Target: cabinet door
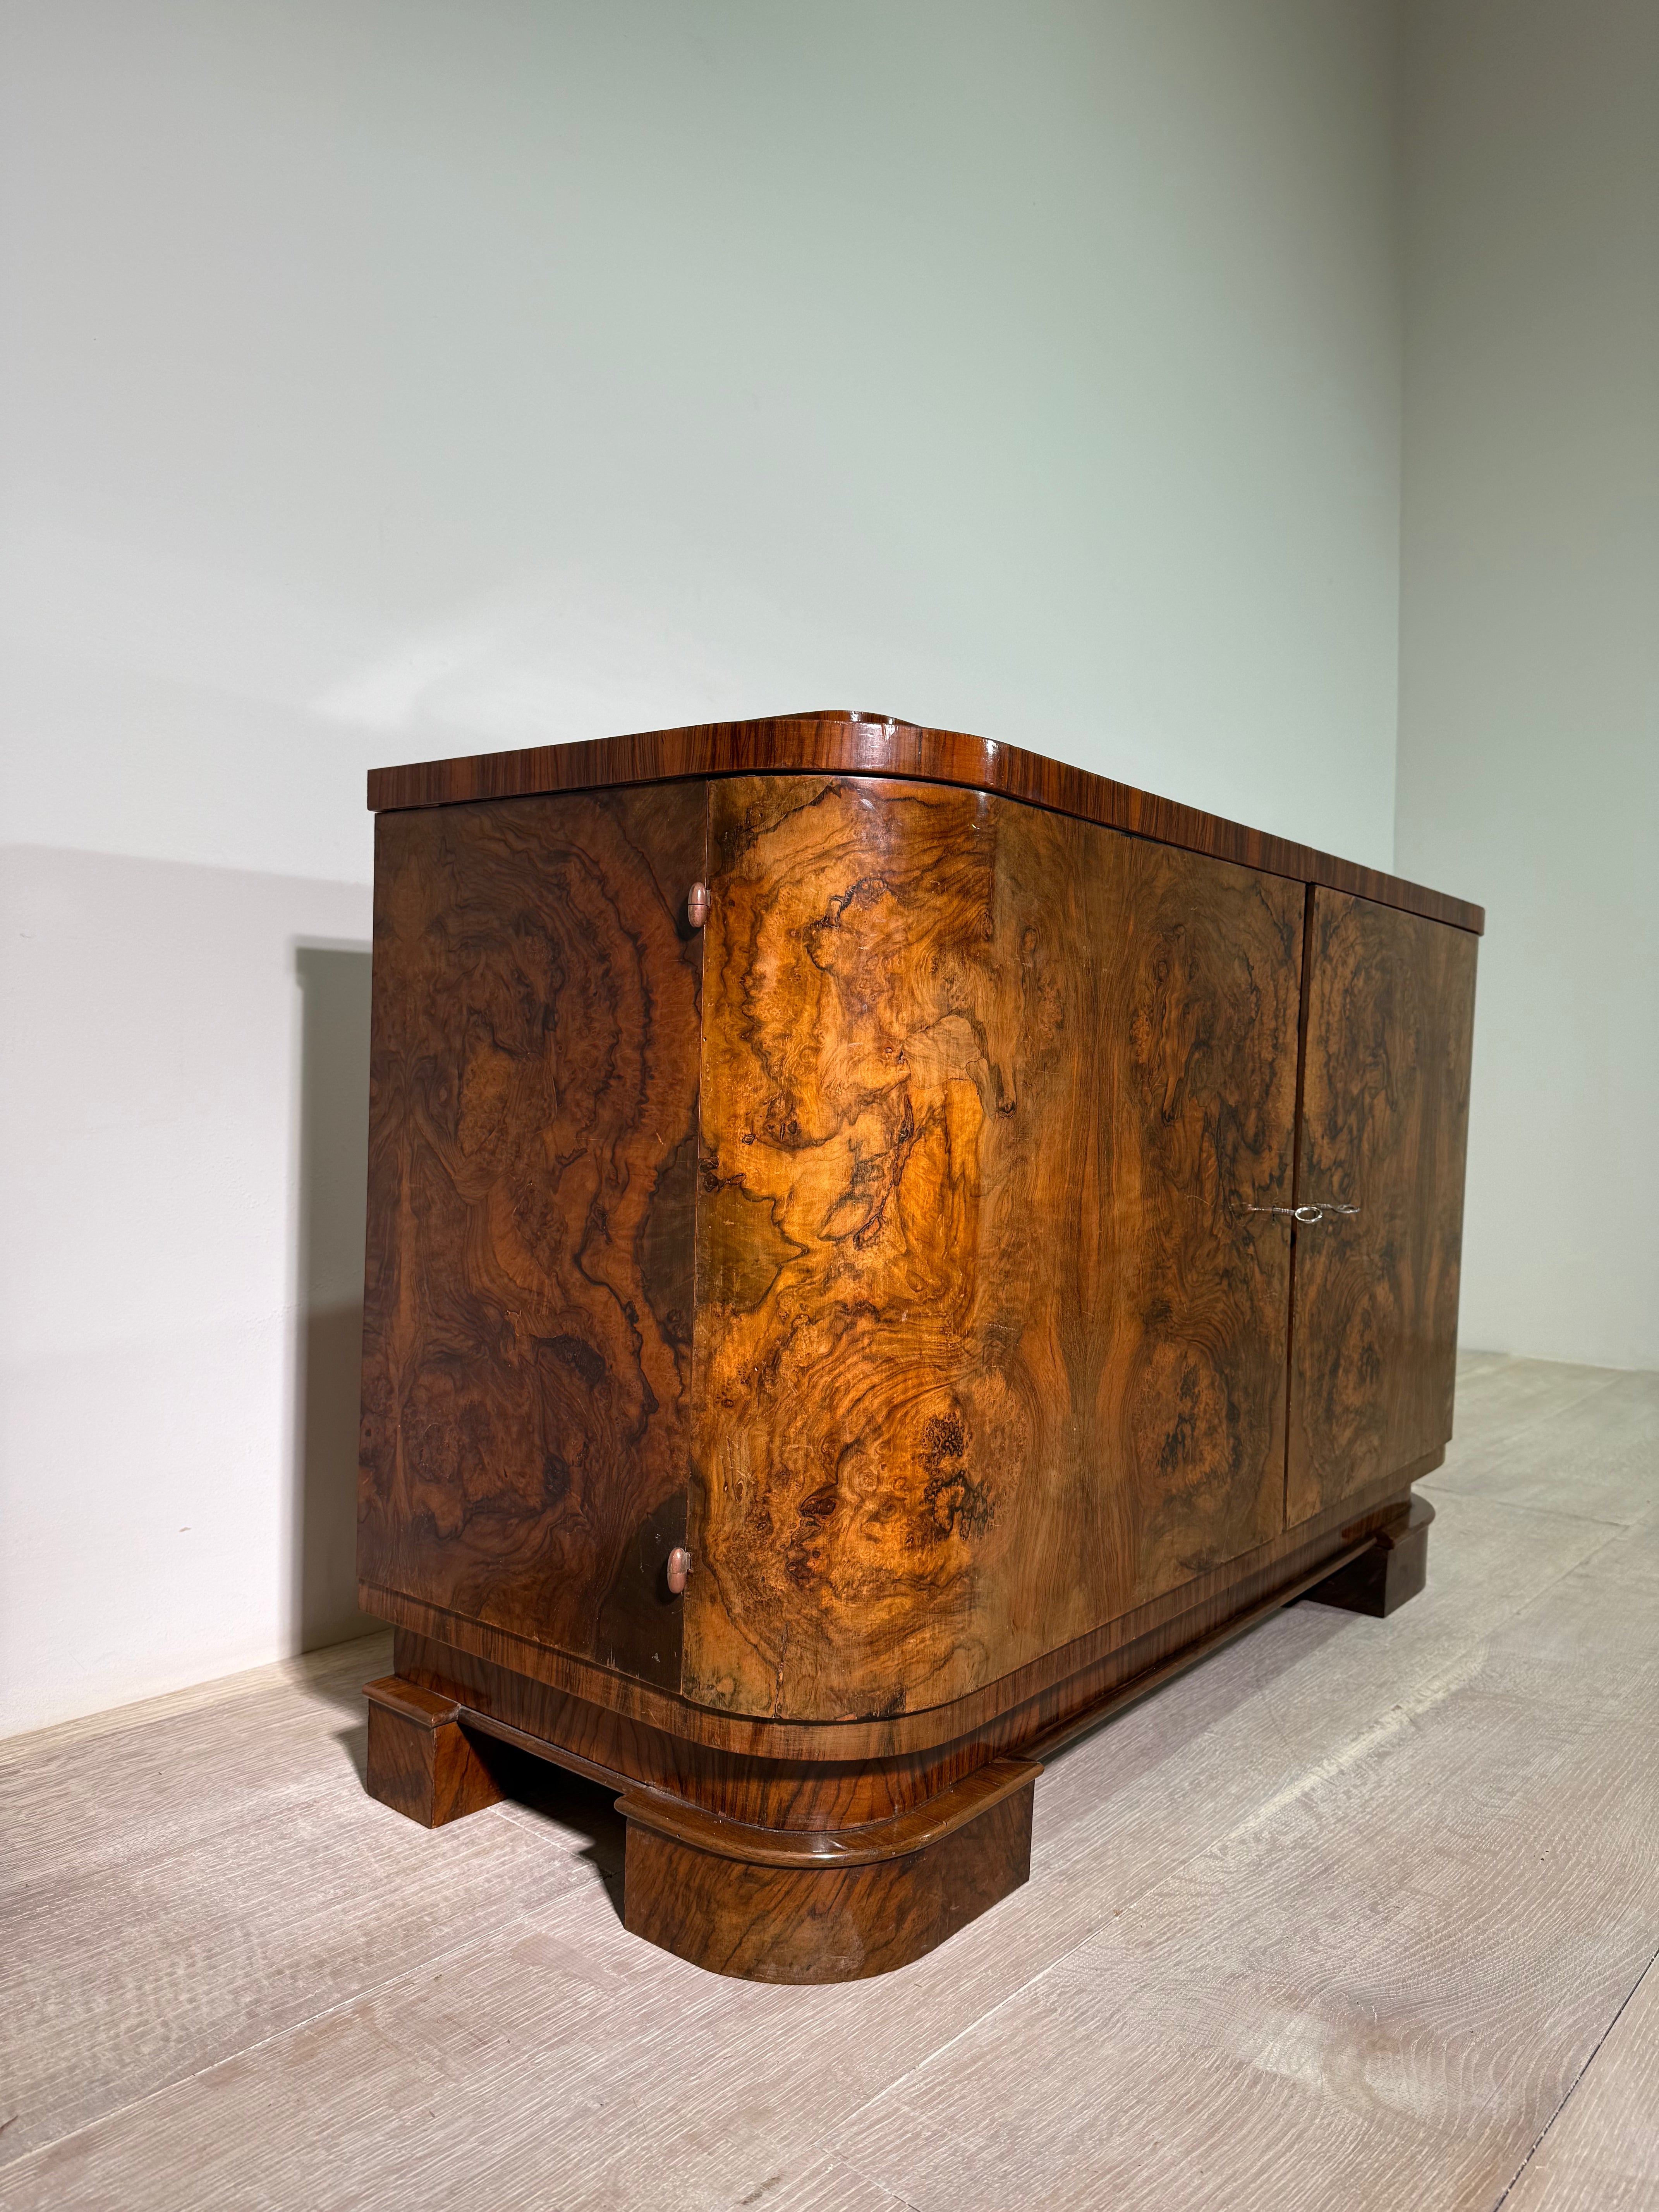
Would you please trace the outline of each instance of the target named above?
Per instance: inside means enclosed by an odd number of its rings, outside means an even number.
[[[1287,1506],[1292,1527],[1443,1447],[1451,1432],[1476,939],[1465,931],[1321,887],[1312,894],[1307,945],[1307,1018],[1297,1182],[1297,1205],[1352,1207],[1295,1227]]]
[[[736,1711],[822,1721],[914,1711],[969,1693],[1280,1532],[1291,1243],[1271,1208],[1291,1200],[1303,886],[977,793],[916,783],[776,776],[711,786],[714,907],[708,929],[698,1224],[696,1442],[684,1683],[690,1696]]]
[[[703,787],[690,782],[383,813],[377,825],[359,1572],[362,1581],[654,1681],[678,1685],[680,1613],[662,1583],[667,1550],[684,1540],[702,941],[684,921],[685,891],[705,871]]]

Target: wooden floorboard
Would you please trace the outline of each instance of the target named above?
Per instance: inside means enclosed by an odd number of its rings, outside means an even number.
[[[7,2002],[0,2012],[0,2094],[5,2098],[0,2156],[11,2157],[235,2053],[422,1959],[442,1956],[544,1910],[591,1873],[571,1852],[551,1851],[495,1813],[429,1835],[368,1797],[361,1789],[362,1668],[388,1662],[385,1638],[355,1648],[341,1668],[237,1686],[222,1702],[161,1699],[97,1731],[80,1724],[0,1746],[0,1917]]]
[[[636,1942],[617,1923],[621,1828],[604,1792],[532,1767],[515,1801],[429,1835],[362,1796],[358,1681],[385,1666],[380,1646],[357,1647],[0,1746],[9,1861],[0,1881],[9,2001],[0,2030],[0,2206],[172,2212],[441,2207],[447,2212],[757,2205],[788,2212],[903,2212],[903,2207],[1434,2207],[1544,2212],[1655,2202],[1658,2017],[1645,1969],[1659,1942],[1659,1558],[1654,1380],[1474,1355],[1461,1363],[1459,1436],[1439,1476],[1429,1589],[1386,1623],[1299,1604],[1054,1760],[1037,1789],[1032,1881],[931,1958],[879,1981],[814,1991],[726,1983]]]
[[[1514,1362],[1506,1372],[1460,1378],[1457,1444],[1437,1478],[1437,1486],[1507,1504],[1624,1524],[1639,1517],[1654,1505],[1655,1455],[1659,1433],[1659,1374],[1546,1366],[1543,1363]]]
[[[858,2114],[832,2146],[869,2178],[918,2208],[993,2206],[1022,2188],[1045,2207],[1151,2207],[1492,2206],[1572,2085],[1659,1938],[1659,1768],[1629,1765],[1629,1729],[1651,1705],[1563,1690],[1549,1706],[1489,1689],[1458,1671],[1442,1697],[1378,1720],[988,2018]],[[1104,2141],[1090,2123],[1122,2116]]]
[[[1650,2212],[1659,2202],[1659,1960],[1650,1964],[1504,2200],[1504,2212]]]
[[[887,2194],[837,2159],[825,2156],[797,2176],[768,2177],[757,2186],[763,2192],[751,2200],[767,2212],[908,2212],[902,2200]]]

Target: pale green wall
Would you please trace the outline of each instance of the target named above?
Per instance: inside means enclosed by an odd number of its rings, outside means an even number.
[[[0,988],[9,1024],[0,1121],[7,1454],[0,1480],[0,1729],[32,1725],[258,1662],[349,1626],[353,1299],[343,1160],[362,1135],[350,1022],[368,929],[368,763],[805,704],[880,708],[1018,741],[1370,861],[1389,860],[1394,811],[1399,429],[1390,13],[1378,0],[1155,0],[1094,6],[520,0],[12,0],[0,60],[0,297],[4,299],[6,830]]]
[[[262,9],[211,0],[19,0],[3,131],[11,237],[12,500],[28,729],[3,799],[28,839],[343,878],[368,872],[358,770],[368,763],[819,703],[875,708],[1018,741],[1371,862],[1391,854],[1397,670],[1399,350],[1392,173],[1392,15],[1381,0],[1114,0],[1114,4],[657,0],[289,0]]]
[[[1560,1359],[1659,1368],[1659,7],[1641,0],[1425,0],[1410,17],[1405,82],[1407,380],[1398,859],[1401,872],[1486,902],[1490,923],[1480,960],[1462,1306],[1464,1342]]]

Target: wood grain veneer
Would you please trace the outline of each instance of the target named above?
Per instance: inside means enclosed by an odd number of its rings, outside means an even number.
[[[1303,893],[1289,882],[978,793],[910,783],[780,776],[726,779],[709,787],[713,904],[708,929],[690,1542],[699,1566],[687,1595],[683,1692],[720,1710],[836,1721],[947,1703],[1267,1540],[1282,1527],[1289,1239],[1270,1210],[1291,1201]]]
[[[368,805],[376,811],[696,777],[777,772],[908,777],[998,793],[1158,842],[1356,894],[1480,933],[1486,924],[1480,907],[1013,746],[964,733],[927,728],[884,714],[824,711],[696,726],[378,769],[368,774]]]
[[[363,1603],[397,1626],[396,1675],[373,1692],[369,1788],[432,1826],[489,1802],[496,1741],[528,1748],[623,1792],[629,1925],[717,1971],[781,1979],[848,1978],[913,1959],[1025,1877],[1035,1762],[1299,1594],[1382,1614],[1421,1588],[1428,1510],[1410,1496],[1449,1436],[1476,911],[976,739],[823,715],[434,767],[380,780],[360,1566]]]
[[[663,1561],[684,1535],[702,945],[683,915],[685,890],[704,866],[703,793],[684,785],[384,817],[377,825],[360,1564],[362,1577],[678,1688],[683,1612],[662,1588]]]
[[[1017,1769],[1012,1793],[999,1788],[973,1818],[902,1856],[856,1856],[823,1866],[782,1865],[698,1847],[684,1836],[630,1816],[628,1829],[624,1919],[629,1929],[714,1972],[769,1983],[817,1984],[863,1979],[915,1962],[1026,1881],[1030,1873],[1033,1786],[1038,1769]]]
[[[1357,1212],[1296,1226],[1287,1516],[1293,1526],[1404,1462],[1444,1444],[1452,1434],[1464,1180],[1475,984],[1475,940],[1465,933],[1322,888],[1310,894],[1307,957],[1308,995],[1297,1201],[1354,1205]]]
[[[1417,1557],[1432,1510],[1421,1499],[1400,1499],[1365,1521],[1362,1535],[1346,1532],[1339,1546],[1309,1544],[1284,1563],[1246,1579],[1226,1595],[1142,1633],[998,1714],[929,1745],[854,1753],[832,1742],[731,1753],[570,1694],[492,1659],[401,1629],[395,1641],[396,1678],[370,1687],[371,1701],[400,1683],[419,1687],[442,1720],[486,1731],[609,1786],[643,1785],[655,1798],[684,1801],[742,1829],[782,1841],[795,1832],[846,1832],[939,1804],[993,1759],[1037,1759],[1154,1690],[1295,1598],[1316,1589],[1322,1601],[1351,1610],[1374,1611],[1367,1584],[1344,1583],[1343,1575],[1376,1550]]]
[[[501,1795],[484,1758],[459,1723],[459,1709],[454,1703],[395,1677],[369,1684],[365,1693],[369,1703],[366,1781],[373,1796],[428,1828],[442,1826],[497,1802]]]
[[[813,1870],[901,1858],[938,1844],[1007,1796],[1030,1787],[1042,1770],[1032,1761],[998,1758],[985,1761],[950,1787],[921,1802],[867,1821],[831,1827],[822,1824],[803,1830],[738,1821],[690,1802],[648,1790],[628,1790],[617,1808],[627,1820],[708,1854],[789,1869]]]
[[[943,1705],[864,1721],[816,1723],[724,1713],[482,1623],[370,1585],[359,1585],[363,1607],[392,1622],[404,1635],[478,1658],[490,1665],[680,1741],[744,1759],[863,1762],[927,1751],[966,1735],[992,1729],[1033,1698],[1065,1695],[1144,1639],[1196,1638],[1251,1601],[1385,1528],[1404,1508],[1407,1484],[1433,1472],[1444,1456],[1438,1450],[1370,1492],[1279,1535],[1258,1549],[1121,1617],[977,1690]]]

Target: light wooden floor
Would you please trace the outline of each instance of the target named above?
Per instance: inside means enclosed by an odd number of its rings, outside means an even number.
[[[1457,1441],[1438,1480],[1428,1592],[1385,1624],[1298,1605],[1054,1761],[1039,1787],[1031,1883],[927,1960],[884,1980],[830,1990],[768,1989],[713,1978],[627,1937],[617,1920],[620,1826],[604,1794],[554,1775],[529,1797],[428,1835],[362,1795],[361,1680],[387,1665],[378,1639],[0,1746],[4,1825],[0,2205],[157,2212],[744,2206],[772,2212],[1067,2212],[1469,2208],[1600,2212],[1659,2203],[1659,1377],[1475,1357],[1464,1361]]]

